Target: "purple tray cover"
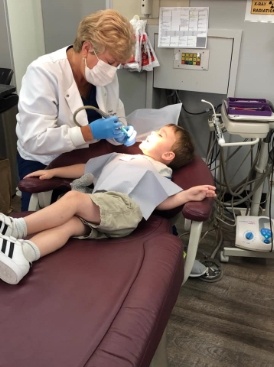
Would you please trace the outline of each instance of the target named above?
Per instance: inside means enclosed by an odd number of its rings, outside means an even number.
[[[227,113],[231,115],[241,115],[264,116],[271,116],[272,114],[272,110],[266,99],[259,99],[237,98],[228,98],[227,101]]]

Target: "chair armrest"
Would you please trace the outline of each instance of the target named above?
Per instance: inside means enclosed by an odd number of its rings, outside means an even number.
[[[194,221],[203,222],[207,220],[210,216],[213,208],[214,199],[210,198],[206,198],[202,201],[198,202],[189,202],[184,205],[182,209],[182,213],[184,217],[185,218]]]
[[[210,170],[205,162],[199,156],[195,156],[192,162],[174,171],[172,180],[178,185],[184,189],[187,189],[194,186],[207,184],[210,185],[214,185],[214,180]],[[207,220],[210,216],[211,212],[213,208],[214,199],[210,198],[207,198],[202,201],[196,202],[189,202],[181,206],[171,210],[158,212],[162,216],[167,218],[172,217],[181,212],[185,218],[194,221],[202,222]]]
[[[210,185],[214,185],[214,180],[210,170],[205,162],[197,155],[191,163],[184,167],[180,175],[180,179],[181,187],[187,189],[193,186],[206,184]],[[182,213],[185,218],[194,221],[202,222],[207,220],[210,216],[213,208],[214,200],[213,198],[206,198],[202,201],[198,202],[189,202],[184,205],[182,209]]]
[[[112,152],[112,145],[104,140],[98,142],[90,145],[88,148],[78,149],[68,152],[62,154],[53,160],[47,167],[48,169],[87,162],[90,158],[104,154]],[[68,179],[55,177],[51,179],[47,180],[41,180],[36,177],[30,177],[22,180],[18,183],[18,187],[20,191],[25,192],[34,193],[38,193],[45,192],[58,189],[65,191],[71,190],[70,184],[72,180]]]
[[[53,190],[57,189],[64,190],[69,190],[71,189],[70,184],[72,180],[63,178],[54,178],[46,180],[40,180],[39,178],[35,177],[30,177],[22,180],[18,183],[18,187],[20,191],[24,192],[35,193],[39,193]]]

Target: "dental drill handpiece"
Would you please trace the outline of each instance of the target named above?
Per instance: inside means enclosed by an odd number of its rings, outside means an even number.
[[[221,147],[224,143],[225,145],[225,140],[223,134],[223,133],[220,127],[220,123],[219,119],[216,114],[214,106],[209,102],[203,99],[201,101],[205,103],[208,103],[211,107],[213,111],[213,123],[217,137],[218,143]]]
[[[107,118],[112,117],[112,116],[106,113],[100,109],[94,106],[88,105],[78,108],[74,113],[73,116],[74,123],[78,126],[81,127],[81,126],[78,122],[76,118],[76,116],[81,110],[86,109],[84,110],[90,109],[94,110],[98,113],[104,118]],[[128,135],[127,130],[123,127],[120,128],[124,133],[128,138]]]

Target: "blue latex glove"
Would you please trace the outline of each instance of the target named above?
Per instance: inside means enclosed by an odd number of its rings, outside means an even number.
[[[115,115],[111,117],[98,119],[90,123],[89,124],[92,134],[94,139],[110,139],[114,138],[116,139],[120,139],[125,135],[121,130],[122,123],[121,123]]]
[[[116,141],[120,143],[126,145],[124,146],[129,146],[133,145],[136,141],[136,137],[137,133],[136,130],[134,130],[133,126],[123,126],[121,132],[122,130],[123,136],[115,138]],[[123,131],[124,130],[126,130],[126,133]]]

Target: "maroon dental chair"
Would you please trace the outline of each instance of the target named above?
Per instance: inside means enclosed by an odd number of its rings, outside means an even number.
[[[142,221],[134,232],[126,238],[97,240],[86,240],[70,239],[67,245],[60,250],[41,259],[34,264],[29,273],[18,285],[12,286],[0,281],[0,367],[167,367],[165,331],[168,321],[182,284],[187,280],[195,258],[203,223],[210,217],[214,200],[208,198],[200,202],[190,202],[169,212],[156,212],[146,221]],[[100,141],[87,148],[63,154],[51,163],[50,167],[86,162],[89,158],[114,151],[128,153],[141,153],[137,144],[130,148],[114,146],[105,141]],[[33,193],[33,198],[30,209],[35,210],[41,206],[39,196],[50,197],[70,190],[70,180],[56,178],[46,181],[41,181],[36,178],[28,178],[19,183],[20,190]],[[193,162],[182,168],[174,171],[173,180],[184,189],[201,184],[213,184],[213,179],[207,166],[200,157],[196,156]],[[190,233],[186,260],[183,256],[183,245],[180,239],[172,233],[172,219],[181,212],[190,225]],[[29,213],[13,213],[15,217]]]

